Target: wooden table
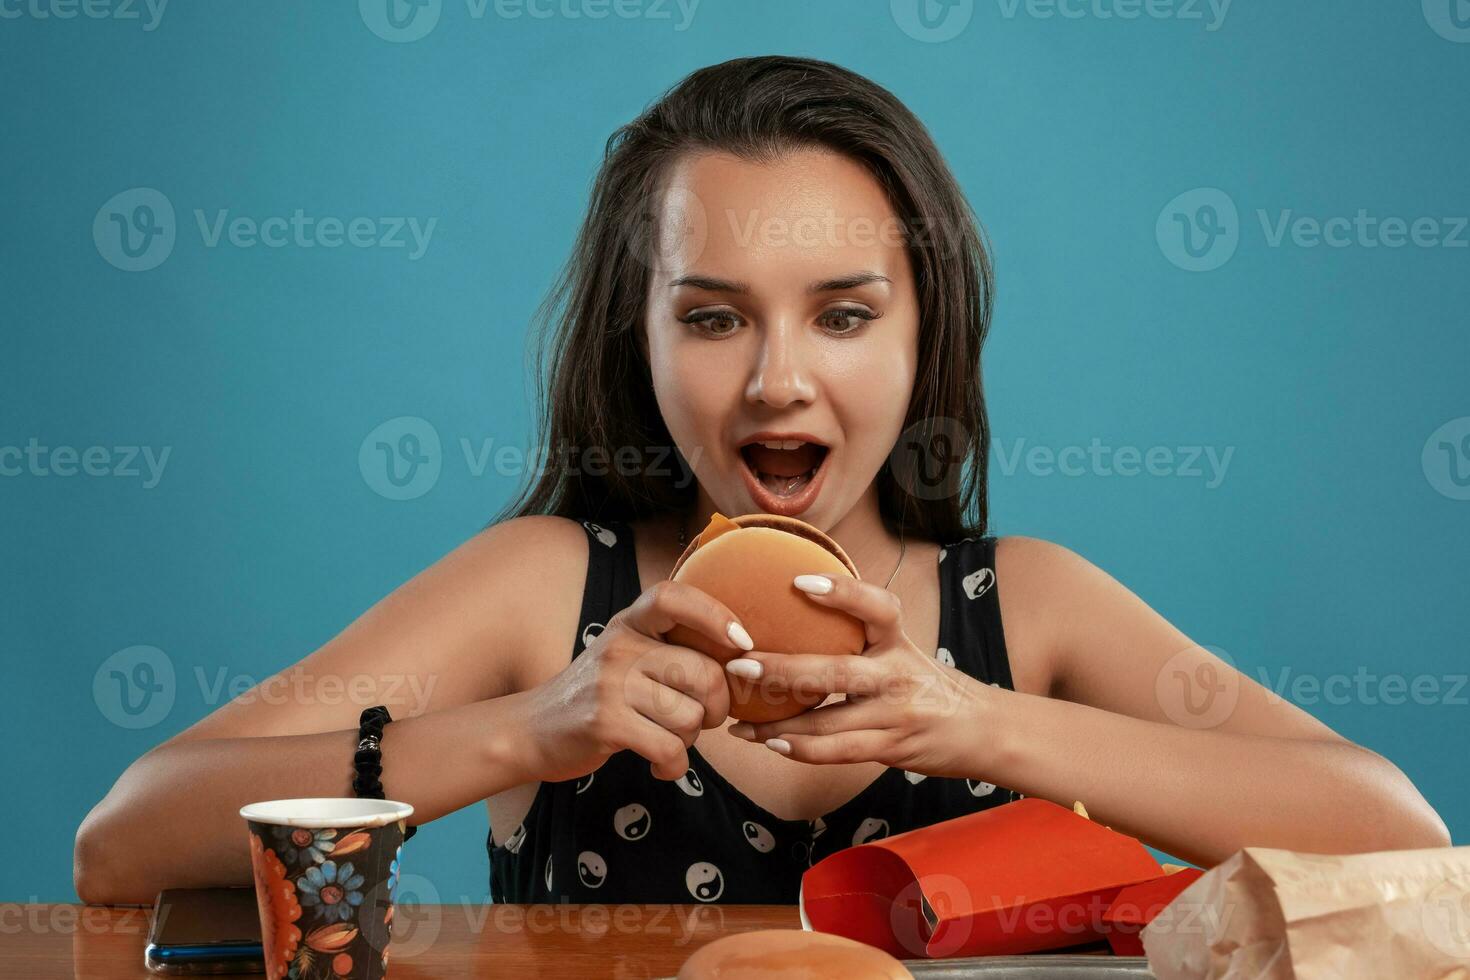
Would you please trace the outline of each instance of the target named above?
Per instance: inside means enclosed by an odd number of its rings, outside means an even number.
[[[800,928],[796,905],[532,905],[468,904],[400,906],[396,909],[388,975],[395,980],[449,980],[473,977],[604,977],[625,979],[671,977],[693,950],[723,935],[766,928]],[[40,980],[115,980],[119,978],[157,978],[143,966],[151,909],[40,904],[0,906],[0,976]]]

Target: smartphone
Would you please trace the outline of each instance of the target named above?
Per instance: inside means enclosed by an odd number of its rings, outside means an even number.
[[[145,958],[146,967],[152,972],[172,974],[227,973],[264,973],[265,968],[256,895],[254,886],[193,889],[164,889],[157,895]]]

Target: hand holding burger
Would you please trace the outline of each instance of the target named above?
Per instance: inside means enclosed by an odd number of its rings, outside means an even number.
[[[757,514],[728,519],[717,514],[675,565],[673,580],[690,582],[729,607],[750,632],[755,651],[740,653],[691,635],[669,633],[669,641],[700,649],[724,663],[730,678],[730,715],[743,723],[729,727],[730,734],[758,741],[798,761],[829,764],[874,761],[928,775],[978,778],[975,747],[983,730],[981,717],[994,691],[918,648],[906,634],[898,596],[862,579],[839,545],[818,529],[796,519]],[[834,693],[845,699],[823,704]]]
[[[718,662],[706,654],[719,649],[732,658],[751,644],[731,610],[689,585],[664,581],[652,586],[612,618],[581,654],[551,679],[509,698],[524,708],[523,729],[528,735],[519,745],[518,760],[523,768],[523,780],[564,781],[595,771],[614,753],[628,748],[649,760],[654,777],[674,781],[689,769],[688,750],[701,730],[722,726],[727,718],[728,684]],[[664,637],[675,629],[700,639],[698,650],[667,642]]]
[[[758,650],[836,656],[860,654],[865,645],[864,623],[846,612],[808,602],[791,580],[803,573],[819,572],[856,581],[857,570],[841,547],[826,534],[798,519],[764,514],[746,515],[730,520],[717,513],[676,562],[670,576],[672,582],[694,587],[727,606],[748,632]],[[729,677],[730,716],[743,721],[771,721],[790,717],[824,700],[826,692],[774,688],[750,684],[737,673]],[[667,632],[667,642],[700,650],[724,665],[742,653],[681,624]]]

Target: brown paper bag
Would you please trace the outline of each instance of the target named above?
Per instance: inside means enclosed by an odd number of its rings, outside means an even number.
[[[1350,855],[1321,855],[1262,848],[1246,848],[1206,873],[1165,908],[1141,933],[1150,969],[1159,980],[1304,980],[1354,978],[1470,978],[1470,846]]]

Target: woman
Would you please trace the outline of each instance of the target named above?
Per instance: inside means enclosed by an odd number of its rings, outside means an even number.
[[[424,823],[481,799],[489,806],[492,896],[496,901],[794,902],[801,871],[835,849],[1027,796],[1086,803],[1095,818],[1170,853],[1208,866],[1247,844],[1337,853],[1447,845],[1446,826],[1392,763],[1344,739],[1196,645],[1104,572],[1054,543],[986,536],[987,425],[979,372],[993,289],[989,260],[966,202],[923,126],[885,89],[831,64],[796,58],[739,59],[695,72],[611,139],[574,254],[547,310],[557,314],[543,434],[558,459],[493,525],[381,602],[324,647],[134,762],[78,830],[75,884],[84,901],[149,901],[159,888],[251,880],[237,806],[261,798],[348,794],[358,712],[382,702],[396,717],[383,734],[383,785]],[[802,580],[812,601],[847,610],[867,623],[866,656],[838,659],[755,651],[728,608],[694,588],[664,581],[686,542],[711,516],[762,511],[793,514],[831,533],[853,557],[862,581]],[[788,722],[730,726],[725,676],[715,660],[660,639],[677,622],[743,651],[727,668],[771,685],[818,684],[831,696]]]

